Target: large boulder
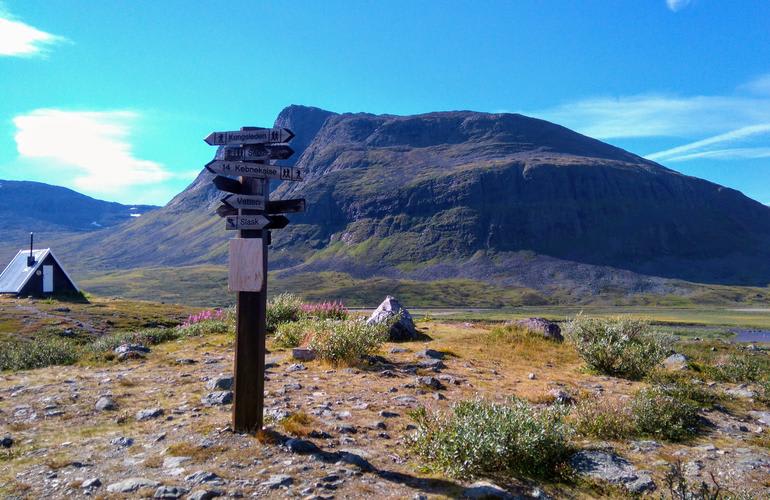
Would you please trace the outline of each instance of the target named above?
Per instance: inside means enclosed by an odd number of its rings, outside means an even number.
[[[378,324],[391,321],[398,315],[399,319],[391,325],[389,332],[389,341],[395,341],[414,340],[420,337],[411,316],[407,309],[400,304],[397,299],[388,295],[385,299],[373,313],[367,321],[367,324]]]
[[[559,325],[554,322],[541,318],[529,318],[515,321],[514,324],[531,331],[542,334],[545,337],[560,342],[564,340]]]

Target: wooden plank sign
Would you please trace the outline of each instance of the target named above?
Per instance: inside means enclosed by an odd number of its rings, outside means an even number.
[[[258,292],[262,290],[264,277],[263,272],[263,243],[261,238],[240,238],[229,240],[229,268],[228,287],[230,291],[245,292]]]
[[[291,181],[302,181],[303,179],[301,170],[293,167],[284,167],[262,164],[258,164],[240,161],[235,161],[213,160],[204,167],[213,173],[234,176],[241,176],[272,179],[277,179]]]
[[[275,160],[284,160],[289,158],[294,154],[294,150],[286,144],[267,144],[264,145],[223,146],[217,153],[217,158],[221,160],[230,161],[252,161]]]
[[[287,226],[289,221],[285,216],[279,215],[273,215],[267,216],[259,214],[257,215],[235,215],[226,217],[226,230],[252,230],[275,229],[281,229]]]
[[[217,175],[212,181],[217,189],[223,191],[237,194],[241,193],[242,189],[241,183],[237,181],[227,177]]]
[[[236,131],[213,132],[203,140],[210,145],[228,145],[278,143],[285,143],[290,141],[294,136],[293,132],[289,129],[276,127],[272,128],[244,127],[244,130]]]
[[[224,197],[221,201],[225,204],[237,209],[264,210],[266,205],[265,197],[261,195],[244,195],[232,194]]]

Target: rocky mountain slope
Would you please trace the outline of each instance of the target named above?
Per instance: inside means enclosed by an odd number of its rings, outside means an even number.
[[[128,221],[134,217],[140,216],[159,207],[144,205],[124,205],[95,199],[66,188],[37,182],[0,180],[0,226],[2,233],[0,240],[0,262],[5,262],[7,252],[13,253],[28,243],[28,232],[35,232],[44,245],[47,238],[57,240],[66,234],[88,232],[114,226]]]
[[[341,271],[358,277],[381,276],[422,279],[465,277],[509,285],[541,286],[556,280],[601,280],[627,288],[651,286],[651,276],[715,283],[766,285],[770,280],[770,209],[732,189],[674,171],[623,150],[579,134],[555,124],[515,114],[492,114],[463,111],[407,116],[336,113],[300,106],[288,106],[275,122],[295,130],[296,165],[307,171],[306,182],[277,186],[272,198],[306,197],[308,213],[290,216],[292,225],[273,234],[272,267],[290,272]],[[163,208],[102,237],[95,248],[92,240],[74,238],[64,247],[71,251],[82,250],[91,269],[109,266],[124,268],[225,263],[227,233],[214,211],[220,194],[210,184],[211,175],[203,171],[192,185]]]

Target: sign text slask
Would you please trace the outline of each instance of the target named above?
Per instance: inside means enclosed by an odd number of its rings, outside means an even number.
[[[250,127],[245,130],[237,131],[213,132],[203,140],[210,145],[228,145],[278,143],[285,143],[290,141],[295,136],[289,129],[281,128],[252,128]]]
[[[238,161],[215,160],[208,163],[206,167],[211,173],[233,176],[241,176],[294,181],[299,181],[303,180],[301,170],[293,167],[284,167]]]

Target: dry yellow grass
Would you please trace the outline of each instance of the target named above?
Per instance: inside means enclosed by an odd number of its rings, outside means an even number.
[[[313,419],[303,411],[299,411],[281,420],[278,424],[288,433],[297,436],[305,436],[311,432],[312,430]]]

